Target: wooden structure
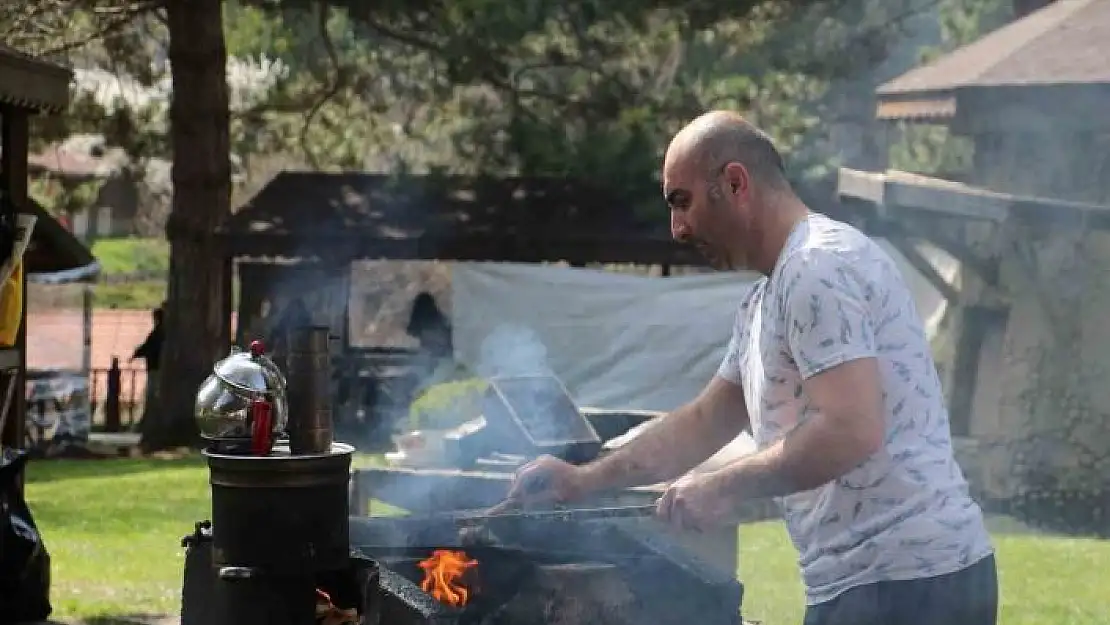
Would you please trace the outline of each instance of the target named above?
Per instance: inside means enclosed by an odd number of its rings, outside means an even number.
[[[624,199],[602,190],[558,179],[480,178],[453,176],[392,176],[356,173],[339,174],[288,171],[279,174],[232,217],[223,232],[230,254],[236,258],[314,258],[344,263],[357,259],[498,261],[511,262],[566,261],[570,263],[609,262],[648,264],[702,264],[695,251],[672,242],[660,200],[658,215],[646,215]]]
[[[237,264],[242,286],[238,315],[242,323],[257,316],[268,284],[279,283],[328,288],[346,295],[345,277],[353,260],[434,260],[512,262],[566,262],[576,267],[594,263],[621,263],[663,266],[665,276],[673,265],[704,266],[705,261],[693,247],[673,242],[662,199],[625,198],[595,186],[556,178],[503,178],[451,176],[390,176],[377,174],[282,171],[234,214],[220,232],[229,258]],[[825,212],[834,213],[832,184],[803,189],[801,194]],[[343,334],[346,327],[334,327],[335,332]]]
[[[861,205],[873,231],[887,233],[905,249],[922,239],[945,250],[962,264],[956,281],[948,285],[926,266],[922,268],[958,311],[949,330],[956,333],[949,408],[954,421],[967,419],[972,440],[966,466],[984,495],[1034,520],[1066,528],[1108,532],[1105,520],[1110,513],[1110,385],[1110,334],[1104,321],[1110,305],[1110,256],[1110,115],[1110,66],[1104,42],[1110,41],[1110,0],[1059,0],[944,57],[909,72],[879,88],[877,114],[882,121],[943,124],[974,143],[972,166],[961,174],[964,184],[898,172],[840,171],[839,194],[845,202]]]
[[[425,260],[523,262],[565,261],[578,267],[590,263],[632,263],[650,265],[699,265],[704,263],[694,249],[672,241],[661,200],[655,216],[625,199],[596,188],[557,179],[444,176],[390,176],[378,174],[282,171],[233,215],[220,233],[228,254],[240,275],[237,340],[243,340],[243,330],[262,317],[263,301],[291,299],[278,291],[310,299],[315,310],[331,310],[327,322],[347,346],[350,264],[357,260]]]
[[[71,74],[68,69],[32,58],[7,48],[0,47],[0,171],[0,192],[12,200],[10,204],[19,212],[36,211],[28,197],[27,161],[29,142],[29,117],[40,112],[60,112],[68,105]],[[0,443],[7,446],[20,446],[25,424],[25,352],[26,326],[25,319],[20,328],[15,347],[0,349],[0,399],[11,396],[11,405],[4,401],[0,406],[6,413]],[[60,235],[61,226],[44,214],[40,214],[40,225],[36,226],[32,241],[33,248],[25,256],[25,271],[30,272],[75,268],[92,259],[85,250],[83,254],[70,244],[71,237]],[[24,295],[24,318],[26,300]]]

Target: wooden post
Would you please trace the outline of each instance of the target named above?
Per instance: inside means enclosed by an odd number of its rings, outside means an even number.
[[[107,373],[105,408],[105,428],[107,432],[119,432],[121,427],[120,410],[121,381],[122,375],[118,357],[112,356],[111,365]]]
[[[0,118],[0,153],[2,157],[2,180],[0,186],[10,197],[18,213],[20,207],[26,206],[28,181],[27,175],[28,125],[27,112],[5,107]],[[8,374],[14,378],[15,388],[12,408],[0,434],[0,444],[15,448],[22,447],[25,438],[26,418],[26,325],[27,279],[22,281],[23,299],[20,323],[14,348],[18,353],[18,364],[16,369]]]

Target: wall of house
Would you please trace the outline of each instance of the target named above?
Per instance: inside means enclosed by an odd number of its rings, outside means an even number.
[[[1106,532],[1110,511],[1110,316],[1110,234],[1061,220],[1023,223],[1012,220],[999,235],[1002,284],[1010,295],[1011,305],[1005,325],[992,329],[980,356],[979,385],[974,403],[977,470],[984,493],[1026,519],[1062,529]],[[1003,137],[983,137],[976,143],[977,183],[1006,192],[1100,203],[1110,201],[1110,156],[1097,139],[1044,131]]]

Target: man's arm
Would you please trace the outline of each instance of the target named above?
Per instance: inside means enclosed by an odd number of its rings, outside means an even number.
[[[155,331],[152,330],[140,345],[135,350],[131,358],[132,361],[137,358],[146,358],[150,349],[150,344]]]
[[[706,460],[748,426],[748,416],[741,386],[717,375],[713,379],[696,399],[661,418],[628,443],[604,458],[584,466],[581,474],[583,490],[590,492],[657,483],[675,478]]]
[[[871,318],[859,276],[843,259],[820,252],[793,262],[794,279],[785,281],[792,286],[784,301],[788,344],[803,379],[802,385],[811,416],[774,445],[723,468],[714,478],[723,491],[741,500],[785,495],[816,488],[848,473],[882,448],[885,432],[882,388]]]

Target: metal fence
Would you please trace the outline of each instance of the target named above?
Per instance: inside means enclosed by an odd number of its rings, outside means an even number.
[[[119,366],[118,360],[114,359],[113,366],[106,368],[95,368],[90,371],[90,389],[91,409],[94,424],[109,432],[117,432],[124,428],[130,428],[137,423],[142,414],[147,374],[144,369],[131,367],[124,368]]]

